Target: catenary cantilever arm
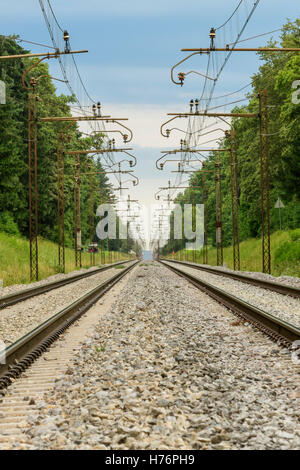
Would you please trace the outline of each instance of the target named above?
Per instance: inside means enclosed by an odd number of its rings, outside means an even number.
[[[183,117],[181,116],[176,116],[172,118],[167,121],[161,125],[160,130],[160,132],[163,137],[167,137],[168,138],[170,134],[170,130],[166,130],[166,134],[163,133],[163,127],[173,120],[178,118],[179,117]]]
[[[202,55],[202,52],[196,51],[198,52],[193,52],[193,53],[186,57],[176,64],[171,68],[171,80],[174,84],[178,85],[182,85],[182,83],[180,82],[176,82],[174,79],[173,73],[175,69],[176,68],[181,64],[183,63],[191,57],[198,54],[201,55]],[[209,55],[209,52],[205,52],[208,53]]]
[[[130,138],[128,141],[127,137],[125,140],[125,136],[129,137],[125,134],[123,134],[123,138],[125,143],[127,143],[131,142],[133,138],[133,134],[132,130],[121,123],[117,120],[113,119],[105,121],[108,123],[110,123],[108,122],[114,123],[119,125],[125,129],[130,133]]]

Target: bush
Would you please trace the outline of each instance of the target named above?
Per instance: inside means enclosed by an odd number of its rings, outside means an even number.
[[[300,229],[296,229],[292,231],[289,234],[290,237],[292,241],[295,241],[300,240]]]
[[[4,212],[0,213],[0,231],[5,232],[11,235],[19,235],[19,232],[18,227],[10,213],[6,211],[7,212]]]
[[[294,262],[298,260],[300,260],[300,240],[299,240],[295,242],[286,242],[281,245],[275,252],[275,256],[274,258],[276,263],[278,263],[287,261]]]

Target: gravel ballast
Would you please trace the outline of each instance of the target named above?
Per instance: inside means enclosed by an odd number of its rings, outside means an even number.
[[[74,301],[117,273],[116,268],[113,267],[98,274],[82,279],[40,295],[34,297],[9,307],[0,310],[0,338],[7,346],[30,331],[44,321],[49,318],[60,310],[69,305]]]
[[[262,288],[248,284],[223,276],[213,274],[190,267],[177,264],[175,264],[175,267],[194,276],[219,288],[281,319],[291,324],[300,328],[300,300],[298,299]],[[174,266],[174,263],[169,263],[170,267]]]
[[[29,416],[30,428],[27,432],[32,449],[45,449],[298,449],[300,445],[299,378],[299,366],[293,363],[289,352],[276,345],[261,333],[244,323],[223,307],[163,266],[150,264],[146,267],[138,267],[109,312],[102,317],[92,337],[85,342],[64,376],[59,377],[54,390],[46,395],[40,406],[38,417]]]

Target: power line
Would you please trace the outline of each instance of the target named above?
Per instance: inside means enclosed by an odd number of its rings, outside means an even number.
[[[215,97],[213,97],[214,100],[224,98],[238,93],[242,91],[247,88],[253,84],[253,82],[250,82],[250,83],[246,85],[240,89],[236,91],[223,95]],[[210,98],[200,98],[199,101],[206,101]]]
[[[229,46],[233,44],[236,44],[248,41],[254,39],[271,34],[275,32],[282,31],[282,29],[280,28],[266,33],[265,33],[254,36],[240,41],[235,42],[237,43],[232,43],[228,44]]]
[[[220,105],[207,109],[207,111],[209,111],[220,108],[224,107],[237,103],[244,101],[248,101],[248,98],[245,98],[241,99]]]
[[[21,38],[8,36],[2,36],[7,39],[14,40],[17,42],[22,42],[31,44],[47,48],[55,50],[56,49],[52,46],[46,45],[31,41],[25,40]]]
[[[216,31],[222,28],[230,21],[237,11],[243,2],[245,0],[240,0],[239,4],[237,6],[231,15],[222,25],[217,28],[215,28]]]
[[[54,37],[54,33],[51,26],[50,21],[51,16],[60,32],[60,33],[64,33],[64,29],[60,25],[52,7],[50,0],[45,0],[46,3],[49,9],[49,18],[48,17],[46,10],[44,6],[44,0],[40,0],[39,0],[40,6],[43,13],[46,24],[53,44],[55,49],[59,49],[56,41]],[[70,81],[69,76],[73,79],[74,72],[68,70],[68,74],[64,64],[59,55],[58,57],[61,71],[70,92],[75,98],[79,109],[76,111],[80,111],[84,116],[88,115],[87,111],[83,108],[87,107],[81,104],[79,97],[74,90],[73,86]],[[70,62],[69,65],[74,67],[76,74],[83,91],[90,102],[94,104],[96,103],[89,94],[81,76],[77,64],[72,54],[71,64]],[[100,132],[105,132],[105,125],[102,121],[101,124],[98,121],[95,125],[99,133]],[[111,162],[115,163],[114,154],[108,155],[105,157]],[[119,183],[121,178],[119,175],[118,175],[113,175]],[[94,127],[90,121],[88,124],[91,130],[94,131]],[[104,139],[106,140],[109,138],[105,136]],[[68,57],[64,55],[65,59]]]
[[[59,24],[55,14],[51,5],[50,1],[47,0],[47,2],[48,4],[54,19],[58,27],[61,31],[61,32],[65,31],[61,28],[60,24]]]

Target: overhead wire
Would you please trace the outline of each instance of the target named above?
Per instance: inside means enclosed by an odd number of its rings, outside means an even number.
[[[89,94],[79,71],[76,61],[73,55],[71,55],[71,63],[67,60],[68,58],[66,54],[63,62],[60,56],[58,58],[62,74],[65,80],[70,93],[74,96],[78,105],[77,108],[77,112],[87,116],[92,114],[84,110],[97,102]],[[50,0],[39,0],[39,1],[44,17],[51,39],[55,49],[60,49],[58,46],[58,42],[55,38],[53,29],[51,25],[51,21],[54,22],[61,34],[65,31],[60,25],[52,6]],[[105,126],[104,122],[97,121],[93,123],[89,121],[88,125],[92,131],[103,132],[105,135]],[[89,106],[83,105],[80,98],[79,94],[84,94],[90,103]],[[115,162],[113,154],[106,154],[104,158],[111,162]],[[120,183],[121,179],[120,175],[114,175],[115,179]],[[77,84],[77,92],[75,91],[74,82]],[[48,8],[48,16],[46,11],[45,4]],[[104,140],[108,140],[108,136],[104,136]],[[71,106],[71,108],[75,108],[75,106]]]
[[[206,113],[210,109],[217,109],[219,106],[212,108],[210,106],[217,82],[229,59],[233,51],[226,52],[222,55],[223,59],[219,62],[219,60],[212,48],[207,60],[206,74],[199,102],[206,102],[206,104],[200,113]],[[221,38],[223,35],[223,42],[226,42],[226,32],[225,28],[228,24],[230,30],[229,32],[233,40],[233,49],[239,41],[245,29],[258,5],[261,0],[255,0],[249,13],[248,8],[247,0],[240,0],[233,12],[223,24],[215,29],[215,31],[220,31]],[[188,123],[185,140],[186,140],[190,148],[195,148],[200,142],[200,138],[195,131],[198,130],[199,134],[203,128],[205,120],[205,116],[201,117],[196,117],[192,116],[188,118]],[[246,18],[240,28],[240,24],[242,13],[240,16],[240,7],[244,4],[245,8]],[[232,95],[244,90],[251,85],[251,82],[237,91],[223,96],[224,97]],[[234,27],[232,22],[236,14],[236,33],[233,32]],[[214,78],[213,82],[207,78],[209,76]],[[184,163],[186,157],[182,156],[182,162]],[[220,100],[220,97],[215,98]]]

